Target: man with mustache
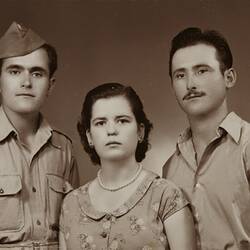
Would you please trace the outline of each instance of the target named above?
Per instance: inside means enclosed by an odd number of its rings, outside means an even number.
[[[169,61],[169,74],[178,103],[187,116],[190,126],[178,139],[176,151],[165,164],[163,171],[163,176],[173,181],[182,188],[191,202],[197,233],[197,243],[200,250],[222,250],[250,249],[250,193],[249,189],[250,173],[250,125],[233,112],[229,112],[227,100],[228,90],[234,86],[236,81],[236,71],[232,68],[233,58],[229,46],[225,38],[217,32],[212,30],[203,31],[198,28],[187,28],[179,33],[173,38]]]
[[[54,73],[57,68],[57,55],[55,49],[30,29],[14,22],[0,39],[0,92],[1,96],[0,119],[0,249],[26,250],[30,249],[51,250],[59,249],[58,241],[59,219],[61,205],[64,195],[78,185],[78,173],[75,159],[72,155],[72,145],[69,138],[49,125],[40,112],[41,108],[50,94],[55,83]]]

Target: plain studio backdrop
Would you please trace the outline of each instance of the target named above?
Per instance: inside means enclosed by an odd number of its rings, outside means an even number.
[[[162,166],[174,150],[179,133],[187,126],[186,117],[177,105],[168,74],[168,61],[170,42],[173,36],[181,30],[189,26],[196,26],[218,30],[226,37],[231,47],[234,58],[234,66],[238,73],[238,80],[236,86],[229,92],[229,100],[230,108],[236,112],[246,120],[250,121],[250,78],[250,0],[244,0],[149,0],[94,0],[90,1],[82,0],[2,0],[0,10],[0,34],[2,35],[14,20],[30,27],[42,37],[57,48],[59,59],[59,68],[56,74],[57,84],[43,109],[44,114],[51,124],[59,128],[72,138],[76,157],[78,162],[82,184],[94,177],[98,167],[92,166],[88,156],[82,148],[76,128],[76,124],[79,117],[84,97],[88,90],[104,82],[119,82],[131,85],[137,92],[143,101],[147,115],[154,125],[151,137],[151,149],[147,154],[144,166],[160,174]]]

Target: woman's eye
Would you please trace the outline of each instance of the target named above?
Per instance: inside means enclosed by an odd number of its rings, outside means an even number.
[[[127,123],[130,121],[127,119],[120,119],[119,118],[118,123],[122,124]]]
[[[103,126],[105,123],[105,121],[99,121],[94,124],[96,126]]]

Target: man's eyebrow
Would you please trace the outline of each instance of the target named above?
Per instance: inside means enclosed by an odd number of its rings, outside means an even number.
[[[131,119],[133,118],[129,115],[124,115],[126,114],[122,115],[119,115],[115,117],[118,119],[124,118]]]
[[[202,67],[211,67],[207,64],[203,63],[202,64],[198,64],[192,67],[195,69]]]
[[[16,64],[11,64],[7,66],[6,69],[22,69],[24,68],[20,65]]]
[[[34,72],[37,71],[45,73],[49,73],[48,72],[45,68],[42,67],[36,66],[35,67],[31,67],[30,72]]]

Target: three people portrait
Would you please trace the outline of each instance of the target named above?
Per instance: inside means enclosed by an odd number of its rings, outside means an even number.
[[[221,4],[213,5],[214,1],[183,1],[180,8],[170,1],[145,1],[143,6],[137,1],[97,1],[87,4],[77,0],[68,0],[51,3],[49,8],[37,0],[36,11],[24,18],[24,14],[36,7],[12,0],[3,4],[3,9],[7,6],[3,19],[8,15],[8,26],[3,21],[0,41],[0,250],[189,250],[249,250],[250,245],[250,130],[247,101],[249,86],[243,84],[248,76],[250,61],[247,51],[249,35],[244,31],[245,39],[239,39],[245,19],[249,20],[248,1],[242,0],[241,7],[229,0],[231,9],[242,14],[233,26],[231,12]],[[173,13],[178,14],[173,26]],[[39,21],[42,14],[43,22]]]

